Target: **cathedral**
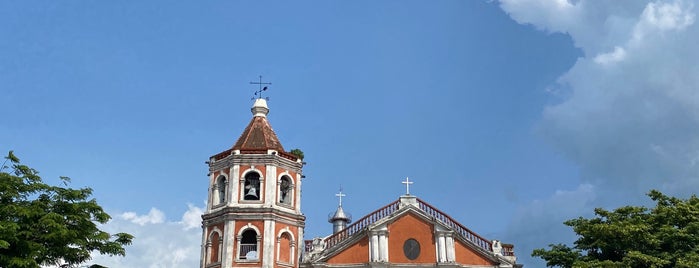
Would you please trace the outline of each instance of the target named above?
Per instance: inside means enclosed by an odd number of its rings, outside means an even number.
[[[340,201],[338,208],[327,220],[333,225],[333,234],[304,241],[305,217],[301,211],[301,191],[303,163],[299,157],[285,150],[267,119],[269,109],[264,98],[256,98],[251,109],[253,117],[238,139],[232,147],[212,156],[207,163],[209,167],[209,190],[206,210],[202,217],[201,268],[262,267],[287,267],[291,268],[334,267],[523,267],[516,263],[513,245],[485,239],[430,204],[409,193],[410,182],[406,177],[406,194],[353,222],[351,216],[342,209],[342,192],[338,194]]]

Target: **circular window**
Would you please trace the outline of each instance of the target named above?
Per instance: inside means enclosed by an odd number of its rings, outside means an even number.
[[[412,238],[405,240],[403,247],[403,250],[406,257],[410,260],[416,260],[420,253],[420,245],[418,241]]]

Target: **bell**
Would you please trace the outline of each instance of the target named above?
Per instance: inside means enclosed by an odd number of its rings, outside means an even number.
[[[256,192],[256,188],[254,187],[250,187],[250,188],[246,194],[245,196],[247,200],[247,198],[250,198],[257,199],[258,197],[257,193]]]

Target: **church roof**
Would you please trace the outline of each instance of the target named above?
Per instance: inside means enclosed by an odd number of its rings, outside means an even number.
[[[284,149],[273,129],[265,117],[255,115],[231,149],[244,151],[251,150],[275,150],[280,152],[284,152]]]
[[[279,152],[285,152],[277,136],[266,118],[269,110],[265,99],[259,98],[255,102],[251,110],[253,114],[253,118],[247,126],[232,148],[234,150],[240,150],[241,152],[249,150],[255,151],[260,150],[275,150]]]
[[[212,157],[216,160],[224,158],[233,153],[233,151],[239,151],[240,154],[267,154],[268,150],[274,150],[278,152],[280,156],[296,161],[297,157],[285,151],[282,145],[267,119],[268,110],[266,99],[256,99],[251,111],[254,116],[235,143],[232,148],[217,154]]]

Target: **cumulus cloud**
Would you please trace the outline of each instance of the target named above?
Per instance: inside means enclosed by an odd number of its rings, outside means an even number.
[[[600,54],[595,57],[594,60],[596,63],[604,65],[611,64],[617,62],[618,62],[624,59],[626,55],[626,51],[622,48],[617,46],[618,47],[615,47],[613,52]]]
[[[144,215],[138,215],[134,212],[127,212],[120,214],[120,218],[142,226],[146,224],[156,224],[161,223],[165,220],[165,216],[163,212],[155,208],[151,208],[148,214]]]
[[[201,228],[196,228],[201,225],[201,215],[204,209],[188,203],[188,208],[182,215],[180,219],[174,220],[168,220],[163,212],[153,207],[146,215],[139,215],[133,212],[128,212],[120,214],[101,228],[109,233],[126,232],[135,236],[133,244],[127,247],[127,257],[102,256],[95,253],[91,262],[109,267],[147,267],[151,268],[180,267],[198,267],[200,258]]]
[[[698,172],[699,136],[694,135],[699,129],[699,52],[694,47],[699,41],[699,28],[695,23],[694,3],[685,1],[659,1],[644,3],[639,9],[639,1],[578,1],[501,0],[501,7],[518,22],[534,25],[541,29],[567,33],[585,53],[568,72],[560,77],[558,87],[571,93],[557,104],[545,108],[540,127],[541,132],[561,152],[581,166],[583,177],[589,183],[628,186],[645,191],[650,187],[664,188],[689,185],[694,187]]]
[[[532,25],[541,30],[568,34],[584,54],[571,69],[560,76],[558,84],[550,86],[547,91],[567,94],[551,95],[559,102],[544,109],[538,131],[560,152],[579,166],[583,185],[591,185],[595,191],[585,203],[600,206],[618,205],[619,196],[637,196],[634,201],[643,199],[643,194],[653,187],[674,195],[683,195],[699,191],[699,113],[699,51],[695,48],[699,41],[699,27],[696,23],[696,12],[693,2],[680,0],[658,1],[576,1],[500,0],[500,7],[517,22]],[[563,219],[539,213],[539,208],[553,206],[553,212],[562,194],[556,192],[551,199],[532,203],[522,208],[520,212],[535,218],[524,221],[534,225],[547,226],[543,221],[561,223]],[[533,231],[519,225],[511,228],[512,234],[527,242],[538,243],[526,234]],[[555,235],[549,234],[547,242],[533,247],[542,247],[554,241]],[[585,187],[571,192],[589,193]],[[565,203],[576,210],[575,203]],[[519,252],[528,255],[531,251]]]
[[[201,216],[204,212],[204,209],[202,208],[197,207],[191,204],[188,204],[188,210],[186,211],[182,217],[182,221],[180,223],[184,226],[184,230],[188,230],[196,228],[201,227]]]

